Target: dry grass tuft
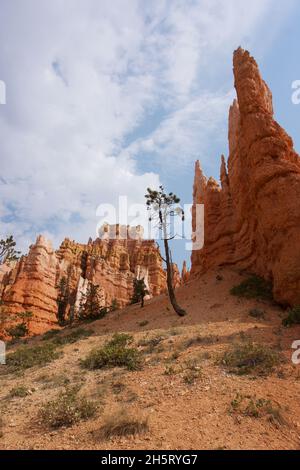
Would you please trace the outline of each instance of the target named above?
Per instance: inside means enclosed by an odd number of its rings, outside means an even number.
[[[125,437],[145,433],[149,431],[148,419],[135,413],[130,414],[126,409],[123,408],[106,417],[103,424],[98,433],[98,437],[103,440],[107,440],[113,437]]]

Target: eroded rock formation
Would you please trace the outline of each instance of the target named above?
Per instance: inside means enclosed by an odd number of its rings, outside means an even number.
[[[129,303],[133,292],[133,281],[135,277],[144,279],[151,296],[158,295],[166,289],[166,278],[158,248],[154,242],[142,239],[143,233],[141,227],[132,228],[120,226],[103,226],[100,237],[94,241],[90,239],[88,244],[80,244],[65,238],[58,251],[54,251],[50,242],[40,235],[35,244],[31,246],[28,255],[22,257],[18,263],[10,269],[5,268],[1,274],[0,294],[5,307],[10,315],[30,310],[34,315],[30,323],[30,331],[35,334],[50,328],[56,323],[58,288],[60,280],[64,277],[68,279],[71,291],[74,297],[75,306],[78,308],[82,294],[86,291],[89,282],[100,286],[100,292],[103,306],[111,306],[115,299],[119,307],[123,307]]]
[[[186,284],[189,280],[190,276],[190,272],[187,268],[187,264],[185,260],[183,263],[183,265],[181,275],[182,284]]]
[[[273,281],[275,299],[283,304],[298,305],[300,301],[300,160],[293,147],[293,141],[274,119],[271,92],[261,77],[257,64],[247,51],[240,48],[234,54],[234,74],[237,97],[229,111],[229,156],[227,166],[224,156],[221,162],[221,186],[213,179],[207,180],[201,170],[199,162],[196,163],[194,188],[193,231],[196,232],[196,204],[204,204],[205,209],[204,224],[204,246],[202,250],[194,251],[192,255],[192,275],[205,271],[212,267],[224,265],[232,265],[246,269]]]

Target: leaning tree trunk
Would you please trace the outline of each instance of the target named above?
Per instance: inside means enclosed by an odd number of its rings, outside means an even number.
[[[169,298],[174,310],[178,315],[182,317],[186,315],[186,311],[179,306],[176,299],[174,290],[173,281],[172,269],[169,248],[168,241],[165,226],[162,222],[163,227],[164,237],[164,244],[166,260],[167,270],[167,286],[168,290]],[[163,221],[162,216],[160,213],[160,218],[161,222]]]

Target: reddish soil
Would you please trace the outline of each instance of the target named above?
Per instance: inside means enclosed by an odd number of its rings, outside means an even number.
[[[178,318],[172,310],[166,296],[155,297],[142,309],[138,306],[132,306],[110,314],[102,320],[83,326],[95,332],[90,337],[63,347],[63,356],[44,367],[28,369],[21,373],[6,373],[6,366],[1,366],[0,411],[0,449],[300,449],[300,367],[292,364],[292,343],[300,338],[300,327],[286,329],[282,327],[283,310],[272,303],[241,299],[231,296],[229,292],[231,287],[240,283],[243,278],[238,272],[225,270],[209,273],[201,279],[191,282],[177,291],[178,300],[188,312],[188,317]],[[38,414],[43,403],[55,398],[64,390],[63,382],[67,379],[71,384],[81,384],[79,393],[98,403],[98,411],[95,417],[67,428],[52,430],[39,421]],[[286,360],[268,376],[239,376],[229,373],[218,362],[219,355],[236,342],[243,342],[248,340],[274,347]],[[145,364],[142,370],[133,372],[121,368],[93,371],[82,370],[79,360],[85,357],[91,349],[101,346],[115,332],[130,332],[134,337],[134,343],[143,353]],[[107,416],[124,407],[131,416],[148,418],[149,428],[147,433],[126,437],[116,437],[104,440],[99,438],[99,431]],[[269,416],[254,417],[232,410],[231,402],[239,395],[270,401],[278,408],[284,420],[280,423]],[[192,384],[185,383],[184,378],[189,371],[186,366],[192,359],[197,365],[198,376]],[[9,398],[10,389],[19,386],[30,388],[30,394],[22,398]],[[162,337],[158,345],[146,354],[145,339]],[[264,309],[265,319],[254,319],[248,313],[253,308]],[[29,344],[46,343],[37,337],[30,340]],[[223,280],[215,279],[218,273]]]

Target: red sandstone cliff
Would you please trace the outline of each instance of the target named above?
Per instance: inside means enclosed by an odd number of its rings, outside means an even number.
[[[262,79],[256,62],[246,50],[238,49],[234,54],[234,73],[237,98],[230,109],[229,118],[229,156],[227,168],[224,156],[221,163],[221,187],[213,179],[207,180],[202,173],[199,162],[196,163],[194,190],[193,225],[194,233],[196,229],[195,213],[197,204],[205,204],[205,227],[204,246],[202,250],[194,251],[192,255],[192,275],[220,265],[232,265],[249,270],[273,281],[274,289],[274,298],[281,303],[293,305],[300,304],[300,160],[294,150],[292,140],[273,118],[272,94]]]
[[[158,248],[153,241],[143,240],[141,228],[131,228],[115,226],[104,226],[100,238],[94,241],[89,240],[88,244],[81,244],[65,239],[58,250],[54,251],[50,242],[40,235],[35,244],[31,246],[27,256],[23,256],[15,266],[1,274],[0,295],[7,311],[11,315],[29,310],[34,316],[30,323],[30,332],[35,333],[43,332],[57,322],[56,314],[57,310],[58,285],[62,277],[68,277],[78,307],[82,293],[86,291],[89,282],[100,286],[100,290],[103,306],[110,306],[115,299],[119,307],[123,307],[129,303],[132,295],[134,278],[144,278],[149,291],[152,296],[158,295],[164,291],[166,286],[165,281],[166,276],[162,264]],[[111,240],[112,232],[115,238]],[[130,238],[127,231],[130,230]]]

